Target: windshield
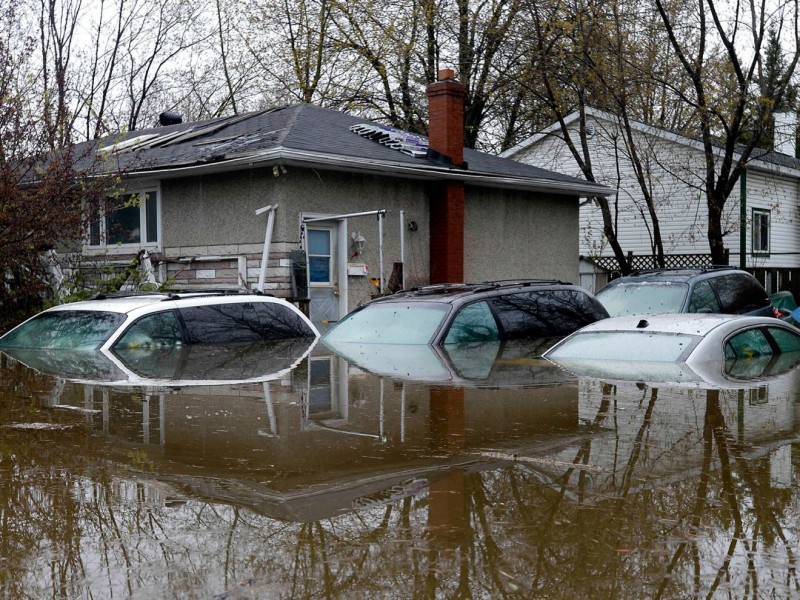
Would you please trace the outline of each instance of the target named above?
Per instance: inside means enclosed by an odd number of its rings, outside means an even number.
[[[329,342],[399,344],[429,344],[450,310],[450,305],[432,302],[388,302],[374,304],[347,316],[324,336],[324,340]]]
[[[579,333],[567,339],[564,343],[545,354],[546,358],[554,360],[569,359],[582,359],[627,361],[676,362],[681,358],[684,352],[699,340],[699,336],[680,334],[623,331],[617,332],[591,332]]]
[[[676,313],[682,310],[689,287],[687,283],[642,283],[624,284],[608,286],[602,289],[596,294],[596,298],[601,302],[611,316],[643,314]]]
[[[121,313],[94,311],[72,311],[64,310],[43,313],[27,321],[0,338],[0,347],[16,348],[85,349],[98,348],[125,319],[125,315]]]

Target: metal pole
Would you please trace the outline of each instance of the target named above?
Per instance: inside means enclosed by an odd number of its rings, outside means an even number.
[[[382,295],[385,291],[384,272],[384,258],[383,235],[383,219],[386,213],[378,213],[379,233],[379,260],[380,264],[379,283],[379,290]]]
[[[401,210],[399,213],[400,217],[400,262],[402,266],[401,288],[406,290],[405,279],[405,211]]]
[[[279,206],[276,204],[263,207],[255,211],[256,215],[260,215],[264,212],[269,211],[267,227],[266,226],[264,246],[262,253],[261,265],[257,290],[263,292],[265,283],[266,273],[269,256],[269,247],[271,242],[271,238],[274,225],[274,221],[275,209]]]
[[[354,213],[331,215],[322,217],[306,218],[302,219],[304,223],[310,223],[322,221],[338,220],[355,217],[364,216],[368,216],[387,213],[386,209],[379,210]]]
[[[381,442],[385,442],[384,425],[384,380],[382,377],[380,380],[380,388],[379,411],[379,438]]]
[[[405,443],[405,439],[406,399],[406,383],[405,380],[402,384],[401,393],[401,404],[400,427],[400,439],[401,443]]]

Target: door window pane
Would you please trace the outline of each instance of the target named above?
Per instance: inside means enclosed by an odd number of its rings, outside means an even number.
[[[720,306],[715,294],[710,285],[707,281],[700,281],[694,287],[690,301],[688,312],[692,313],[705,312],[717,313],[720,312]]]
[[[327,257],[321,257],[309,256],[309,265],[310,281],[313,283],[330,283],[330,259]]]
[[[173,311],[170,310],[145,316],[132,325],[115,344],[113,348],[145,348],[175,346],[182,342],[182,333],[180,325]]]
[[[496,322],[487,302],[482,301],[468,305],[461,309],[452,322],[444,343],[449,344],[455,344],[467,342],[476,342],[495,341],[499,340],[499,334]]]
[[[769,328],[768,331],[772,336],[778,347],[781,352],[795,352],[800,351],[800,335],[796,334],[793,332],[777,328]]]
[[[330,230],[308,229],[308,244],[309,254],[318,255],[330,255]]]
[[[309,275],[311,283],[326,284],[331,282],[331,230],[325,229],[309,229],[307,233],[308,257]]]
[[[601,306],[585,293],[573,290],[550,290],[550,291],[518,293],[493,298],[491,301],[503,329],[506,339],[527,339],[565,335],[608,315]]]
[[[181,309],[181,314],[185,322],[190,343],[225,343],[262,340],[261,325],[252,303],[227,303],[215,305],[200,306]]]
[[[772,354],[772,349],[766,337],[762,331],[758,329],[750,329],[734,336],[729,340],[728,345],[730,349],[726,348],[726,358],[730,357],[731,351],[738,358],[755,358]]]
[[[276,303],[255,303],[255,309],[259,320],[261,337],[266,340],[313,336],[314,335],[305,320],[287,306]]]

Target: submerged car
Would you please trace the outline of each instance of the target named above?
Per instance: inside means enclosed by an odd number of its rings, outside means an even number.
[[[370,302],[354,310],[324,335],[323,342],[327,344],[353,343],[449,345],[470,342],[484,342],[564,336],[588,324],[608,317],[608,313],[590,293],[581,287],[553,280],[523,281],[432,285],[399,292]]]
[[[712,268],[659,269],[638,271],[610,282],[596,293],[596,297],[608,311],[611,316],[671,313],[704,313],[745,314],[776,317],[781,316],[773,307],[769,297],[762,285],[750,273],[731,267],[716,267]]]
[[[684,363],[690,366],[707,362],[721,362],[778,356],[791,353],[800,353],[800,330],[782,321],[769,317],[698,314],[694,315],[654,315],[641,318],[637,316],[614,317],[588,326],[565,338],[543,353],[544,358],[565,366],[574,361],[600,361],[622,363]]]
[[[185,344],[220,344],[309,337],[318,338],[319,333],[307,317],[293,305],[282,299],[253,293],[185,293],[100,296],[92,300],[56,306],[29,319],[0,337],[0,348],[59,349],[93,350],[170,347]]]

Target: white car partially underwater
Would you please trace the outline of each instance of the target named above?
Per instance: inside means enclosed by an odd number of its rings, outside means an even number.
[[[214,385],[268,381],[285,375],[310,353],[319,338],[318,330],[296,307],[284,300],[259,294],[194,292],[182,294],[123,295],[61,305],[38,314],[0,337],[0,352],[38,371],[75,382],[104,385],[138,385],[157,386]]]
[[[283,299],[253,293],[192,292],[163,294],[155,293],[99,296],[91,300],[60,305],[37,314],[0,337],[0,348],[103,350],[148,347],[167,347],[188,344],[217,344],[311,337],[318,338],[320,334],[309,319],[296,307]]]
[[[701,383],[705,386],[730,387],[749,381],[755,383],[761,378],[787,371],[800,361],[800,330],[778,319],[767,317],[711,314],[668,314],[660,315],[614,317],[591,324],[568,336],[543,353],[544,358],[576,374],[598,378],[668,383]]]

